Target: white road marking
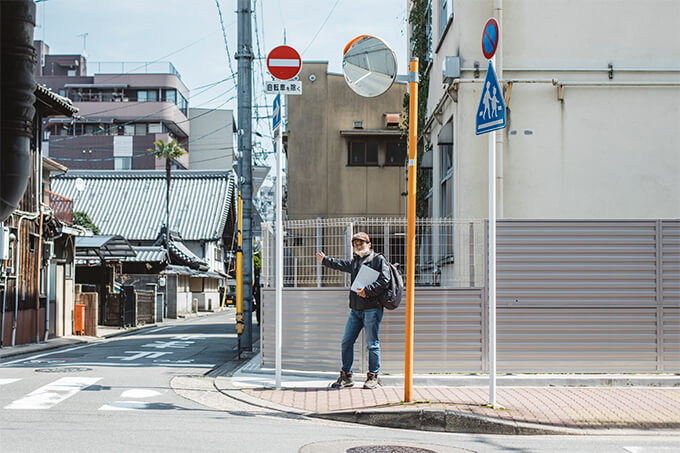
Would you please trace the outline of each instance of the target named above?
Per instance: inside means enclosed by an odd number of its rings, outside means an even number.
[[[148,333],[152,333],[167,329],[171,327],[172,326],[164,326],[166,327],[162,327],[150,330]]]
[[[655,453],[672,452],[676,452],[678,448],[672,447],[661,447],[657,446],[653,447],[644,447],[630,446],[628,447],[623,447],[623,449],[631,453]]]
[[[152,404],[138,401],[115,401],[101,406],[98,410],[118,411],[129,410],[143,410],[148,408]]]
[[[0,386],[3,385],[10,384],[17,381],[21,380],[21,378],[0,378]]]
[[[30,393],[26,396],[7,405],[4,409],[48,409],[74,395],[81,390],[94,384],[103,378],[73,377],[64,377],[42,387]]]
[[[127,361],[132,361],[141,358],[156,358],[160,357],[164,355],[172,354],[172,352],[162,352],[140,351],[125,351],[125,354],[134,354],[131,356],[108,356],[107,359],[119,359]]]
[[[177,349],[181,349],[189,347],[195,341],[154,341],[154,343],[148,343],[141,346],[142,347],[151,347],[161,349],[172,348]]]
[[[144,398],[158,396],[162,393],[154,390],[144,389],[130,389],[125,391],[121,394],[121,398]]]

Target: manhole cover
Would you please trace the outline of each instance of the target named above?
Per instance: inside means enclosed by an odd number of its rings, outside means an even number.
[[[36,372],[51,373],[70,373],[90,371],[93,369],[85,367],[58,367],[56,368],[39,368],[35,370]]]
[[[369,445],[367,446],[363,446],[353,447],[346,450],[347,453],[437,453],[432,450],[414,447],[394,445]]]

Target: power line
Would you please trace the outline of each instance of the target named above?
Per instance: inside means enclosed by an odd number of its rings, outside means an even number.
[[[215,0],[216,5],[218,10],[219,18],[220,23],[224,41],[226,51],[228,59],[228,64],[230,71],[232,79],[236,80],[236,75],[233,69],[230,52],[229,53],[228,43],[221,8],[218,0]]]
[[[339,4],[340,0],[336,0],[335,4],[333,6],[326,17],[324,21],[317,32],[312,39],[306,48],[303,50],[302,55],[304,55],[314,42],[317,37],[324,27],[332,14],[337,5]]]

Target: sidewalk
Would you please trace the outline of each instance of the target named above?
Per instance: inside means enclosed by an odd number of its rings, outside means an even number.
[[[167,319],[162,322],[144,325],[138,327],[124,328],[105,326],[97,326],[97,336],[77,336],[51,337],[45,342],[25,344],[0,348],[0,360],[11,357],[27,354],[34,354],[69,346],[74,346],[82,344],[100,341],[103,339],[126,335],[152,328],[166,326],[180,323],[186,320],[210,315],[227,311],[228,309],[211,312],[203,312],[183,314],[181,318],[173,319]]]
[[[259,355],[230,377],[218,377],[215,382],[217,389],[232,397],[254,405],[313,417],[391,427],[440,431],[507,434],[680,434],[680,375],[652,375],[600,376],[579,381],[580,377],[561,375],[533,375],[498,377],[497,402],[502,408],[485,407],[489,396],[486,376],[456,376],[450,379],[432,383],[428,376],[415,376],[411,403],[404,403],[403,376],[386,376],[380,389],[368,390],[362,388],[364,376],[356,375],[355,388],[332,390],[326,386],[336,378],[336,374],[288,372],[282,376],[282,390],[274,389],[274,375],[259,369]],[[605,385],[592,386],[594,381]]]

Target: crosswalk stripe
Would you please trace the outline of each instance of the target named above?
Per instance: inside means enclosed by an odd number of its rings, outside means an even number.
[[[21,378],[0,378],[0,386],[13,383],[14,382],[21,380]]]
[[[143,410],[148,408],[152,406],[152,403],[143,402],[139,401],[113,401],[102,406],[97,410],[110,411],[138,410]]]
[[[65,377],[39,388],[20,399],[16,400],[5,407],[5,409],[48,409],[74,395],[78,392],[102,379],[103,378],[73,377]]]

